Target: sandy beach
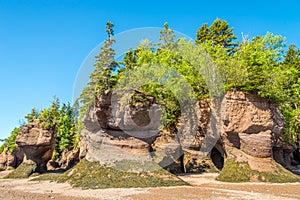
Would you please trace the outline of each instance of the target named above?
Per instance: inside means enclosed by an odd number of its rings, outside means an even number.
[[[39,181],[31,181],[27,179],[20,180],[6,179],[0,179],[0,199],[11,200],[21,199],[22,200],[44,200],[48,199],[69,200],[77,200],[81,199],[85,200],[106,199],[133,200],[146,199],[144,200],[171,199],[239,199],[252,200],[256,199],[285,200],[300,199],[300,183],[277,184],[265,183],[225,183],[213,180],[218,174],[203,174],[201,175],[185,175],[179,177],[191,184],[191,186],[173,187],[145,188],[116,188],[96,190],[82,190],[78,188],[72,188],[68,183],[58,183],[47,181],[37,182]],[[9,172],[1,172],[0,177],[2,177]]]

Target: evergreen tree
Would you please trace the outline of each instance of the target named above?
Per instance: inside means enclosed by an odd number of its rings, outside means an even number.
[[[160,40],[159,44],[161,47],[162,48],[172,50],[175,46],[174,40],[176,36],[175,35],[173,30],[169,28],[169,26],[167,22],[165,24],[164,22],[164,26],[163,30],[160,31]]]
[[[299,70],[300,70],[300,50],[296,48],[296,46],[292,44],[293,45],[290,45],[285,57],[285,59],[283,63],[288,67],[291,68],[289,67],[294,67]]]
[[[211,35],[210,30],[207,23],[206,23],[202,25],[198,30],[196,34],[196,43],[201,44],[207,42],[207,41],[212,39]]]
[[[27,124],[28,123],[32,122],[38,118],[39,114],[39,112],[33,107],[30,114],[27,114],[24,118],[27,120]]]
[[[237,42],[233,41],[237,39],[236,35],[233,32],[234,29],[232,27],[230,28],[228,23],[224,20],[216,19],[210,27],[208,27],[208,24],[203,24],[198,30],[196,34],[196,43],[200,44],[205,43],[210,40],[213,41],[213,45],[220,45],[226,48],[229,53],[233,53],[236,51],[236,47],[238,46]]]
[[[90,86],[94,88],[96,93],[98,94],[105,90],[111,89],[112,87],[110,80],[110,79],[112,72],[116,70],[117,64],[114,59],[115,53],[114,48],[113,50],[112,46],[115,41],[113,38],[114,33],[113,29],[114,25],[112,23],[108,22],[107,21],[106,30],[107,35],[108,33],[108,37],[105,41],[103,46],[101,47],[101,51],[96,57],[95,69],[91,75],[90,80],[91,78]]]
[[[131,47],[128,52],[126,52],[125,56],[124,56],[122,64],[125,66],[126,71],[128,71],[134,68],[134,67],[137,63],[138,58],[137,55],[137,51],[139,50],[133,50]]]
[[[81,117],[84,115],[89,106],[94,105],[94,102],[97,96],[103,92],[107,91],[112,89],[116,81],[110,77],[116,72],[118,66],[117,62],[114,60],[115,52],[112,46],[115,41],[113,37],[114,33],[113,26],[115,25],[110,22],[107,22],[106,27],[106,32],[108,36],[103,45],[100,52],[96,57],[96,63],[94,64],[95,68],[90,76],[90,80],[87,87],[84,88],[80,97],[80,101],[83,105],[80,112]]]
[[[11,153],[15,151],[16,149],[17,151],[17,147],[15,143],[17,137],[20,130],[20,126],[19,128],[14,128],[9,137],[8,138],[4,140],[4,142],[0,147],[0,153],[4,152],[5,153],[9,152]]]

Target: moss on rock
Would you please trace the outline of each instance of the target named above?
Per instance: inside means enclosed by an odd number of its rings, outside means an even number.
[[[36,171],[37,165],[33,162],[26,162],[28,163],[23,163],[16,169],[10,173],[6,176],[3,178],[8,179],[20,179],[27,178]]]
[[[217,178],[217,180],[225,182],[246,182],[250,181],[251,173],[251,169],[248,163],[244,162],[237,162],[233,160],[227,160],[224,165],[224,167]]]
[[[49,174],[40,176],[40,177],[33,180],[54,180],[60,183],[64,182],[68,182],[74,187],[79,187],[83,189],[92,189],[115,188],[147,187],[175,186],[183,186],[188,184],[176,176],[161,168],[161,169],[154,171],[145,171],[138,173],[122,171],[115,168],[109,167],[101,164],[97,162],[89,162],[84,159],[79,163],[75,166],[64,173],[60,175],[51,175]],[[128,164],[124,161],[121,163],[117,163],[126,169],[133,164],[131,160]],[[151,165],[149,169],[154,169]]]
[[[281,183],[296,182],[300,182],[300,176],[296,175],[282,167],[280,164],[274,162],[277,168],[274,172],[257,172],[258,174],[258,180],[264,182]]]
[[[298,176],[290,172],[274,161],[271,163],[274,169],[275,170],[271,172],[265,171],[260,172],[256,170],[252,170],[247,162],[238,162],[233,159],[231,160],[227,160],[225,163],[224,167],[217,178],[218,181],[229,182],[244,182],[255,181],[262,182],[283,183],[296,182],[300,182],[300,176]]]

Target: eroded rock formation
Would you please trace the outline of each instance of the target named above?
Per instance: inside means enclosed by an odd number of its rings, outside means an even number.
[[[245,153],[252,156],[261,158],[272,157],[272,148],[284,131],[284,118],[275,104],[271,103],[255,94],[249,94],[238,91],[229,91],[225,96],[225,101],[226,115],[224,121],[224,126],[222,136],[226,145],[241,149]]]
[[[185,117],[180,118],[177,127],[181,135],[175,137],[167,132],[159,132],[161,109],[153,97],[147,97],[143,94],[137,93],[144,100],[122,105],[122,96],[125,92],[111,92],[99,96],[96,106],[90,108],[84,120],[85,129],[82,131],[83,141],[87,148],[86,158],[90,161],[99,161],[105,164],[134,157],[140,160],[154,158],[156,162],[172,171],[179,172],[183,169],[192,172],[209,165],[214,164],[217,169],[221,170],[225,160],[233,158],[243,162],[249,162],[250,167],[254,170],[272,170],[272,159],[286,167],[296,162],[293,156],[296,146],[286,144],[279,139],[284,131],[284,118],[275,104],[254,94],[231,90],[227,92],[223,99],[216,101],[220,107],[218,111],[213,111],[214,102],[210,100],[203,100],[199,102],[196,113],[198,121],[192,121]],[[209,153],[207,158],[199,158],[199,152],[202,148]],[[205,140],[209,137],[215,137],[211,144]],[[216,131],[219,137],[210,135]],[[195,134],[189,134],[190,131],[196,129]],[[215,116],[217,112],[220,116]]]
[[[52,131],[41,128],[37,122],[32,122],[34,123],[29,123],[28,125],[21,127],[21,129],[16,139],[16,143],[18,147],[24,154],[25,158],[24,159],[24,163],[28,160],[32,161],[37,164],[38,170],[41,171],[45,171],[47,162],[51,159],[54,148],[54,135]]]
[[[138,93],[135,95],[140,95],[145,101],[141,102],[137,102],[133,105],[127,104],[123,106],[122,97],[125,92],[110,92],[107,94],[103,94],[99,96],[96,106],[90,108],[83,122],[86,128],[81,132],[83,140],[87,147],[87,152],[86,156],[87,160],[92,161],[96,160],[106,164],[108,164],[125,159],[133,159],[146,160],[150,157],[151,145],[155,140],[159,133],[158,128],[160,121],[161,108],[155,101],[153,97],[148,96]]]
[[[223,100],[223,105],[225,108],[223,119],[223,127],[221,133],[222,142],[227,155],[225,159],[241,163],[247,163],[253,172],[264,173],[272,173],[278,171],[278,167],[275,163],[274,160],[278,162],[288,169],[292,162],[291,156],[293,151],[288,144],[284,144],[279,137],[284,133],[284,119],[278,107],[273,103],[266,99],[262,98],[255,94],[232,90],[227,92]],[[258,181],[256,176],[250,178],[251,181]]]
[[[23,161],[24,156],[22,151],[19,149],[16,150],[11,153],[9,152],[4,152],[0,154],[0,169],[4,170],[12,168],[17,168]]]

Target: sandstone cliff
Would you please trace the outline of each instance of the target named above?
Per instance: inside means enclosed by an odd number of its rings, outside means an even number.
[[[54,135],[52,131],[41,128],[36,121],[21,128],[16,141],[19,150],[11,154],[0,154],[0,167],[4,169],[8,167],[17,167],[23,160],[27,163],[34,162],[38,171],[65,169],[69,168],[85,157],[89,161],[96,161],[109,166],[118,167],[122,161],[137,161],[141,163],[154,162],[174,173],[189,172],[200,172],[214,168],[221,171],[226,171],[226,176],[233,177],[235,172],[228,170],[228,163],[241,163],[248,167],[250,171],[261,173],[271,173],[281,171],[286,172],[277,165],[274,161],[295,172],[299,172],[299,150],[296,145],[283,142],[280,137],[284,132],[284,119],[277,106],[273,103],[256,95],[239,91],[228,91],[224,97],[215,101],[209,100],[200,100],[197,106],[196,119],[186,115],[179,118],[177,126],[178,134],[174,135],[165,130],[160,131],[162,109],[156,102],[154,97],[136,92],[136,100],[130,103],[122,96],[126,95],[126,91],[116,91],[100,95],[95,106],[90,107],[83,121],[84,127],[81,133],[82,137],[79,148],[64,152],[62,158],[55,161],[51,160],[54,148]],[[260,175],[249,175],[249,180],[256,181]],[[139,171],[138,168],[132,171]],[[191,134],[194,129],[195,133]]]
[[[120,101],[121,92],[110,93],[99,96],[96,106],[90,108],[84,120],[85,128],[82,132],[83,138],[83,142],[87,148],[87,159],[91,161],[99,161],[106,164],[115,162],[126,159],[143,160],[141,161],[153,160],[168,169],[177,172],[181,170],[186,170],[190,172],[201,170],[210,165],[214,165],[217,169],[222,170],[225,161],[234,159],[239,162],[247,162],[252,170],[265,171],[269,171],[276,170],[273,159],[288,169],[296,162],[292,154],[296,149],[295,145],[285,144],[280,138],[284,131],[284,119],[277,106],[273,103],[254,94],[237,91],[228,91],[222,100],[222,109],[218,110],[222,113],[213,112],[214,106],[212,101],[208,100],[203,100],[199,102],[198,111],[198,122],[190,125],[184,118],[179,119],[178,126],[185,125],[182,131],[183,135],[174,137],[165,131],[158,131],[161,111],[160,107],[155,101],[155,97],[147,97],[142,94],[138,94],[147,101],[138,102],[134,105],[125,105],[124,107]],[[188,145],[181,143],[181,137],[190,130],[191,126],[197,126],[197,131],[193,138],[190,138]],[[217,132],[221,138],[214,140],[213,144],[203,142],[213,132]],[[203,150],[203,145],[206,145],[205,150],[209,149],[209,153],[207,157],[200,157],[199,151]],[[220,114],[221,123],[217,124],[216,114]]]
[[[99,96],[95,107],[91,107],[83,121],[86,128],[82,132],[82,140],[87,148],[86,160],[91,161],[99,161],[100,163],[109,165],[124,160],[131,160],[148,161],[151,157],[152,144],[155,140],[159,133],[158,128],[160,121],[161,108],[155,101],[154,97],[148,97],[142,94],[138,93],[145,101],[141,102],[136,102],[135,105],[127,105],[123,106],[121,97],[125,92],[110,92],[107,94],[103,94]]]
[[[16,139],[16,143],[18,147],[24,154],[24,162],[31,161],[32,161],[37,164],[38,169],[36,170],[41,171],[45,171],[47,162],[51,159],[53,153],[55,140],[53,131],[44,129],[42,127],[41,128],[37,122],[33,122],[33,123],[26,124],[28,125],[22,127]]]

